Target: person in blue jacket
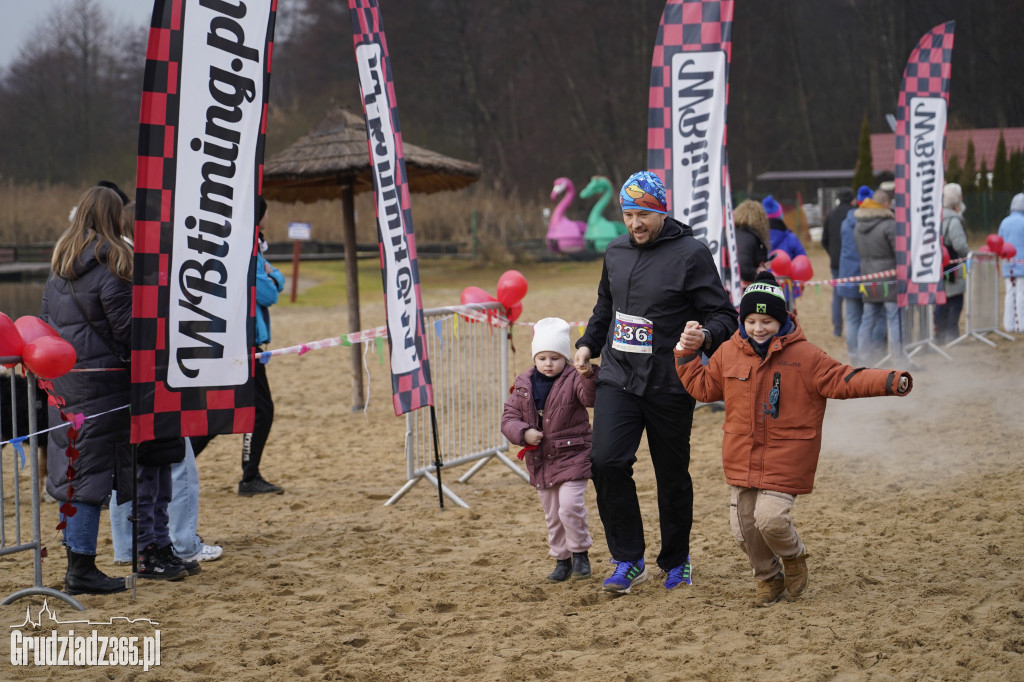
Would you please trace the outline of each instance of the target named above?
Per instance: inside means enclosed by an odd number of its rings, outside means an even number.
[[[787,253],[791,259],[801,255],[807,255],[805,250],[797,235],[790,230],[782,218],[783,214],[782,206],[770,194],[761,201],[769,220],[771,241],[770,250],[781,250]]]
[[[836,284],[835,293],[845,300],[845,326],[846,342],[851,364],[858,365],[861,361],[858,345],[858,338],[863,310],[863,300],[858,283]],[[841,245],[838,275],[840,279],[860,276],[860,259],[854,236],[854,229],[856,225],[855,207],[849,209],[840,227]],[[855,200],[856,206],[873,196],[873,191],[869,186],[863,185],[858,188]],[[884,339],[878,338],[877,343],[882,343]]]
[[[1006,243],[1012,244],[1016,250],[1015,258],[1004,260],[1003,276],[1006,280],[1006,289],[1004,305],[1004,330],[1015,333],[1024,332],[1024,193],[1018,193],[1012,197],[1009,215],[1001,222],[998,233]]]
[[[238,494],[244,496],[269,493],[280,494],[284,492],[282,487],[266,481],[260,473],[259,467],[265,445],[269,436],[274,416],[274,405],[264,363],[258,360],[255,365],[255,417],[254,432],[243,435],[242,456],[242,478],[238,486]],[[256,257],[256,292],[255,343],[262,349],[271,341],[271,330],[269,308],[277,302],[279,294],[285,288],[285,277],[281,272],[265,260],[263,253],[268,249],[262,230],[259,234],[259,251]],[[199,455],[213,436],[203,436],[191,438],[195,456]],[[266,201],[260,196],[259,224],[261,229],[265,221],[267,208]]]

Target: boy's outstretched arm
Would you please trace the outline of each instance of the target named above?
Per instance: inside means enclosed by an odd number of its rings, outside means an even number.
[[[913,390],[913,377],[907,372],[901,370],[857,368],[844,364],[832,358],[820,348],[816,362],[817,390],[821,396],[831,399],[845,399],[880,396],[905,396]]]

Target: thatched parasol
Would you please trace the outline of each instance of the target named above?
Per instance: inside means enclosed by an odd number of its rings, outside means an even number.
[[[284,202],[312,202],[324,199],[330,200],[342,198],[342,187],[351,186],[356,193],[373,190],[373,178],[369,164],[365,118],[339,106],[335,106],[311,131],[267,161],[264,170],[264,199]],[[480,165],[451,158],[403,141],[403,148],[411,192],[428,193],[461,189],[476,181],[480,174]]]
[[[289,203],[341,199],[348,298],[349,332],[360,331],[360,321],[356,250],[354,194],[373,190],[373,177],[370,166],[365,118],[339,106],[334,106],[313,129],[290,146],[264,162],[263,195],[265,199]],[[451,158],[402,141],[410,192],[426,193],[461,189],[476,181],[480,174],[480,165]],[[360,352],[354,345],[352,352],[354,411],[364,407],[364,395]]]

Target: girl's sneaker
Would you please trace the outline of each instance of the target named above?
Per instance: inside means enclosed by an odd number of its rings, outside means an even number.
[[[161,580],[178,580],[185,577],[187,570],[180,560],[176,562],[168,561],[165,557],[165,552],[151,543],[139,555],[138,576],[141,578]]]
[[[201,542],[200,550],[195,554],[189,557],[185,557],[182,559],[199,562],[210,561],[216,561],[222,556],[223,550],[221,546],[217,545],[209,545]]]
[[[189,575],[195,575],[201,572],[201,568],[198,561],[182,559],[173,553],[173,545],[169,544],[159,550],[163,558],[168,564],[183,566]]]

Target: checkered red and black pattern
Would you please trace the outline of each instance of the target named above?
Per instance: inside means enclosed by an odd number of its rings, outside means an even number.
[[[895,139],[895,194],[893,203],[896,226],[897,300],[899,306],[945,303],[945,294],[936,283],[923,285],[910,281],[910,216],[908,179],[909,119],[908,104],[912,98],[942,96],[948,104],[955,22],[949,21],[935,27],[923,36],[909,57],[898,97],[897,128]]]
[[[396,184],[401,188],[401,207],[415,300],[417,321],[416,325],[415,342],[420,364],[418,369],[402,374],[392,372],[393,404],[397,416],[433,404],[433,392],[424,329],[421,289],[407,172],[405,164],[393,74],[379,9],[376,0],[349,0],[350,16],[352,23],[354,48],[371,43],[379,45],[383,57],[386,77],[386,93],[393,133],[398,169]],[[379,248],[383,277],[385,284],[389,277],[395,277],[383,246]],[[395,343],[390,325],[388,331],[389,346]],[[384,239],[378,215],[378,237]]]
[[[253,366],[246,384],[215,389],[171,389],[166,382],[169,363],[168,319],[175,222],[173,212],[177,170],[176,147],[181,89],[209,85],[181,83],[181,61],[185,43],[184,26],[185,0],[155,0],[147,48],[140,117],[137,175],[131,371],[132,378],[131,419],[131,441],[135,443],[162,437],[251,432],[254,420]],[[256,171],[251,181],[261,187],[271,50],[277,3],[273,0],[268,23],[261,129],[255,157]],[[247,334],[247,347],[253,347],[253,319],[255,308],[255,269],[251,266],[247,282],[250,304],[249,322],[245,328],[228,332]]]
[[[681,51],[724,51],[726,55],[726,74],[731,60],[731,28],[734,4],[732,0],[669,0],[666,5],[658,32],[654,49],[649,99],[648,142],[648,169],[662,177],[668,190],[667,201],[671,213],[675,209],[672,200],[673,172],[671,166],[672,124],[671,103],[672,99],[670,67],[673,56]]]
[[[664,180],[667,190],[666,198],[670,214],[678,216],[679,212],[673,200],[672,143],[673,139],[671,104],[672,100],[670,68],[673,56],[682,51],[723,51],[726,57],[726,103],[728,99],[728,76],[731,59],[731,32],[734,0],[668,0],[664,10],[654,49],[649,95],[648,142],[648,170],[658,174]],[[721,265],[728,290],[738,290],[739,274],[734,242],[728,244],[728,257],[723,257]],[[728,184],[727,157],[723,148],[721,183],[723,198]],[[731,221],[731,213],[723,205],[722,214]],[[723,146],[727,139],[727,124],[723,128]],[[723,233],[731,232],[731,222]]]

